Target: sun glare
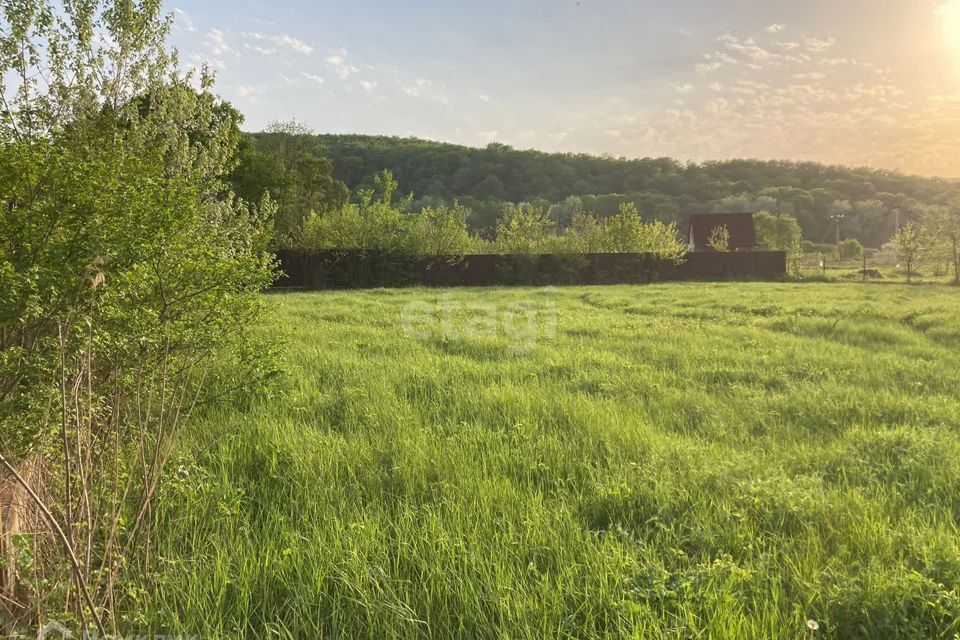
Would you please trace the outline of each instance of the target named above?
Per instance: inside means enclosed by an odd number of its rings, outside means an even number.
[[[955,50],[960,52],[960,0],[945,0],[939,4],[936,11],[938,19],[940,21],[943,35],[947,43]]]

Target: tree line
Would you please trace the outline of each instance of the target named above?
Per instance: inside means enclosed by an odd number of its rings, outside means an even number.
[[[276,124],[245,139],[241,163],[232,179],[238,192],[254,202],[267,190],[278,200],[283,217],[304,218],[314,209],[318,214],[349,199],[349,193],[375,188],[376,175],[389,168],[403,193],[417,194],[408,204],[411,211],[457,203],[467,211],[467,224],[475,234],[493,240],[499,224],[513,204],[526,203],[547,210],[556,227],[563,232],[578,212],[588,211],[600,219],[618,215],[623,204],[633,204],[646,220],[674,223],[681,229],[691,213],[730,211],[768,212],[795,217],[807,241],[834,244],[854,238],[864,246],[878,248],[889,241],[898,228],[909,221],[920,222],[929,207],[947,206],[960,200],[960,186],[950,181],[910,176],[888,171],[830,166],[806,162],[773,162],[742,160],[685,164],[669,158],[628,159],[575,154],[557,154],[517,150],[500,143],[474,148],[415,139],[350,135],[316,135],[296,123]]]
[[[686,247],[680,236],[690,212],[753,211],[760,249],[786,251],[793,266],[804,253],[831,255],[842,261],[863,256],[864,247],[879,248],[893,241],[912,265],[921,259],[949,265],[960,282],[960,259],[957,247],[960,223],[960,186],[952,182],[883,171],[791,162],[733,161],[683,164],[669,159],[630,160],[596,156],[519,151],[496,143],[480,149],[413,139],[342,135],[318,135],[297,122],[280,122],[261,133],[239,136],[238,162],[228,178],[235,192],[246,201],[258,202],[268,195],[275,206],[275,246],[318,250],[359,249],[432,256],[477,253],[562,253],[647,252],[678,257]],[[721,229],[713,246],[724,249]]]
[[[930,207],[919,222],[909,221],[899,229],[892,240],[898,256],[903,260],[908,282],[916,275],[914,269],[918,262],[922,260],[932,264],[946,265],[954,285],[960,285],[960,206]]]
[[[278,210],[275,219],[276,247],[312,250],[363,250],[425,256],[451,256],[487,253],[513,254],[620,253],[649,253],[679,261],[686,249],[682,231],[686,213],[663,220],[643,209],[636,199],[613,195],[571,196],[556,204],[539,197],[529,201],[480,203],[472,196],[448,199],[404,191],[392,169],[381,169],[352,187],[337,177],[336,163],[323,156],[327,136],[318,136],[296,121],[271,124],[268,132],[241,138],[239,160],[230,178],[236,192],[248,201],[269,195]],[[726,209],[767,207],[754,213],[760,249],[786,251],[793,262],[802,252],[802,229],[797,219],[776,202],[759,198],[748,203],[725,201],[717,206]],[[495,211],[489,225],[477,224],[478,211]],[[550,159],[550,154],[534,154]]]
[[[474,233],[468,225],[468,210],[460,204],[427,206],[411,210],[413,195],[395,198],[398,184],[388,169],[375,176],[375,189],[361,189],[355,200],[321,213],[311,211],[296,234],[288,239],[289,246],[310,250],[360,250],[411,255],[443,257],[488,253],[528,255],[558,253],[649,253],[674,262],[682,260],[686,248],[675,225],[656,221],[645,222],[634,205],[626,202],[615,216],[601,219],[587,212],[577,211],[565,229],[559,229],[548,208],[527,203],[511,204],[505,208],[492,240]]]

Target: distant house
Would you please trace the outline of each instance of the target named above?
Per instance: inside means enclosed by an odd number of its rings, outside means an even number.
[[[709,244],[709,240],[712,232],[719,227],[726,227],[729,234],[729,251],[752,251],[758,246],[756,232],[752,213],[710,213],[690,215],[688,235],[689,250],[697,252],[708,251],[713,251]]]

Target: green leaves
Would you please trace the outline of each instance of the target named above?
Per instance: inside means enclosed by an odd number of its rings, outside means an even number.
[[[499,253],[526,255],[549,252],[545,248],[546,243],[555,236],[555,225],[546,208],[524,203],[507,208],[502,219],[497,224],[496,247]]]
[[[684,259],[687,249],[679,239],[679,234],[675,225],[656,221],[644,223],[634,203],[624,203],[620,208],[620,212],[613,217],[597,220],[593,215],[581,212],[575,213],[562,239],[562,246],[569,251],[587,253],[634,253],[651,254],[670,261],[679,263]]]
[[[275,376],[277,368],[269,341],[251,330],[264,310],[259,292],[273,281],[276,268],[268,250],[276,204],[266,195],[256,207],[235,197],[224,180],[235,164],[241,115],[210,92],[211,75],[181,75],[164,42],[171,22],[161,15],[161,0],[81,0],[56,10],[41,1],[6,0],[1,7],[13,26],[0,34],[0,77],[19,85],[3,87],[10,108],[0,115],[0,451],[15,463],[35,459],[45,469],[44,497],[65,507],[55,509],[71,539],[95,594],[112,587],[96,583],[111,574],[122,579],[150,571],[147,553],[124,553],[121,545],[144,550],[148,543],[139,538],[173,441],[198,409],[248,390]],[[69,585],[58,564],[43,565],[51,580]],[[130,481],[137,491],[120,491],[106,479]],[[71,600],[68,586],[61,593],[44,596]]]

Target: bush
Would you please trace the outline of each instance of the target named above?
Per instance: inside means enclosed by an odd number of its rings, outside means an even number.
[[[273,259],[268,253],[273,205],[267,198],[256,208],[236,199],[222,180],[232,167],[239,136],[239,113],[213,95],[210,74],[180,76],[164,44],[169,28],[158,0],[133,3],[102,1],[65,8],[37,0],[2,5],[12,28],[0,35],[0,51],[23,51],[23,55],[0,57],[5,78],[27,78],[0,116],[0,193],[6,205],[0,211],[0,455],[8,477],[29,467],[46,469],[41,495],[62,506],[45,518],[46,531],[61,528],[65,537],[37,537],[41,553],[70,546],[80,565],[46,559],[41,578],[53,584],[74,584],[75,593],[109,593],[113,603],[116,578],[132,579],[149,571],[146,523],[173,439],[196,410],[273,374],[270,349],[250,332],[263,310],[258,292],[274,279]],[[31,591],[24,585],[20,593],[36,612],[58,597],[77,603],[69,589]],[[103,613],[86,598],[71,607],[78,618],[100,624]],[[42,89],[31,80],[36,71],[46,78]],[[119,478],[130,484],[126,491],[115,485]]]
[[[790,257],[798,256],[803,252],[801,227],[795,218],[787,214],[775,215],[764,211],[754,214],[758,245],[763,249],[769,251],[786,251]]]
[[[837,251],[840,261],[847,261],[859,258],[863,255],[863,246],[856,239],[848,239],[837,245]]]

